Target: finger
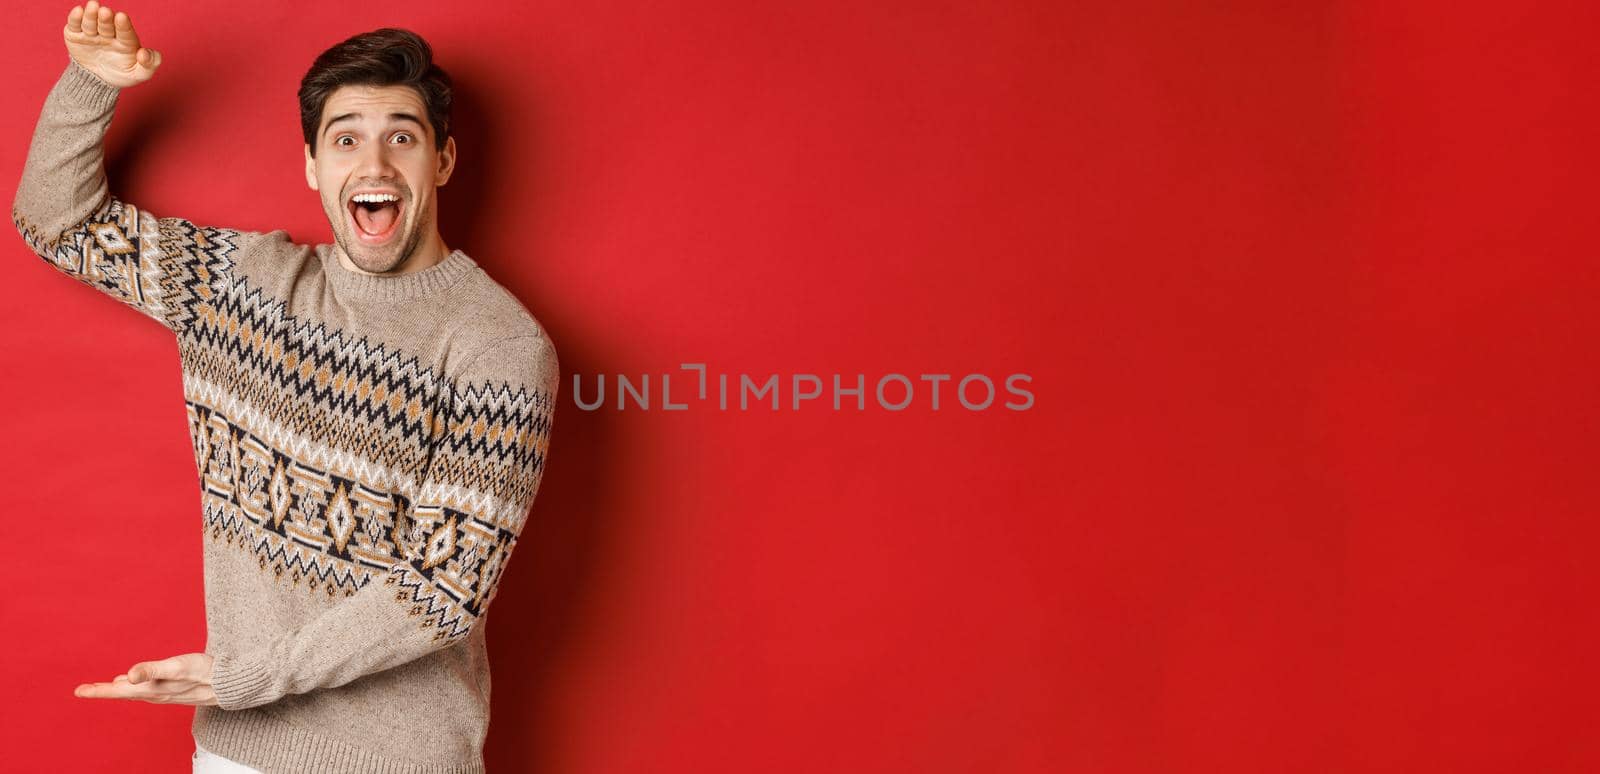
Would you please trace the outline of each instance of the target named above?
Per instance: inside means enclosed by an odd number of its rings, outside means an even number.
[[[98,18],[99,4],[94,0],[89,0],[84,7],[81,29],[82,33],[87,36],[95,36],[98,32]]]
[[[125,12],[116,12],[113,19],[114,25],[114,33],[117,39],[122,42],[128,43],[134,46],[138,45],[138,38],[131,23],[131,20]]]
[[[159,680],[137,685],[127,682],[126,677],[119,677],[116,682],[82,684],[74,690],[75,697],[89,698],[140,700],[158,704],[167,704],[201,700],[207,698],[194,682],[181,680]]]
[[[67,32],[82,34],[84,11],[82,6],[74,6],[69,13],[67,20]]]
[[[124,680],[109,683],[89,683],[78,685],[74,692],[75,696],[83,698],[139,698],[147,690],[142,687],[129,684]]]
[[[115,28],[113,18],[113,11],[108,7],[102,5],[97,15],[98,23],[98,35],[102,37],[110,39],[115,37]]]

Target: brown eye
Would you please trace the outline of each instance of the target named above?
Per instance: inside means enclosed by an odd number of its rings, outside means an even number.
[[[401,133],[396,135],[396,139],[403,138],[407,140],[408,145],[411,139],[409,134]]]

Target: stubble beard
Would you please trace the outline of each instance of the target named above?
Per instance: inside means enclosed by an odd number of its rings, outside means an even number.
[[[340,248],[353,264],[363,271],[378,274],[389,273],[401,266],[413,255],[419,241],[420,229],[414,227],[414,222],[407,220],[401,224],[397,224],[397,228],[405,227],[409,233],[398,235],[387,244],[376,246],[365,245],[349,230],[358,227],[349,222],[348,210],[338,222],[340,226],[334,229],[335,238]],[[405,218],[404,210],[395,217]]]

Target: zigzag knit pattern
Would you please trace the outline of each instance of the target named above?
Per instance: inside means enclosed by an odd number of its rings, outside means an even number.
[[[232,266],[232,254],[236,251],[238,232],[225,229],[200,227],[179,218],[144,218],[136,206],[111,198],[82,223],[60,234],[47,236],[13,208],[13,222],[29,247],[58,270],[135,308],[173,330],[182,330],[197,316],[197,308],[209,302],[216,292],[216,284]]]

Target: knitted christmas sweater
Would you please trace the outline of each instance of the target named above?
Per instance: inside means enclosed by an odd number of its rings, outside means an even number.
[[[552,340],[525,307],[459,249],[429,269],[393,277],[346,270],[328,245],[295,245],[284,231],[250,232],[161,217],[110,194],[101,153],[119,91],[71,60],[44,102],[13,206],[13,219],[24,240],[50,267],[122,302],[175,334],[199,482],[207,632],[218,706],[196,706],[191,731],[201,747],[266,772],[480,773],[489,716],[490,677],[484,638],[486,615],[542,478],[560,372]]]

